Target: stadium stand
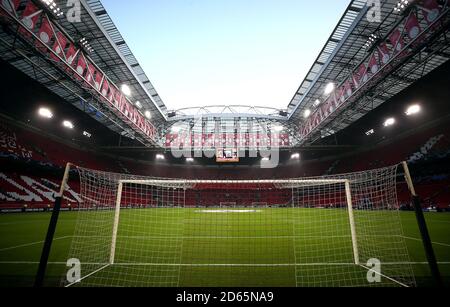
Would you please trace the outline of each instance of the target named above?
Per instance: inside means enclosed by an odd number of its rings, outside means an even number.
[[[12,162],[26,165],[22,172],[0,172],[0,208],[4,210],[25,208],[42,210],[52,206],[60,177],[60,171],[46,176],[37,176],[33,169],[50,169],[60,170],[69,161],[81,167],[114,172],[139,174],[148,176],[169,178],[236,179],[247,179],[264,178],[268,179],[287,178],[296,178],[335,174],[377,168],[394,164],[407,160],[414,165],[419,165],[424,162],[444,160],[450,155],[450,141],[446,123],[420,132],[404,136],[400,141],[396,139],[383,142],[374,147],[367,148],[360,152],[340,157],[333,157],[320,161],[305,161],[294,167],[290,165],[281,165],[277,170],[254,168],[231,169],[212,167],[178,166],[161,165],[142,161],[132,161],[128,159],[100,154],[57,139],[40,131],[4,123],[0,127],[0,163],[5,166]],[[439,176],[439,165],[436,170],[417,178],[418,190],[423,200],[424,208],[435,210],[448,210],[450,203],[450,180],[446,175]],[[208,199],[217,199],[217,194],[222,194],[224,199],[232,198],[233,190],[223,191],[205,188],[198,191],[203,195],[186,195],[186,205],[193,206],[201,199],[202,205],[209,205]],[[64,208],[74,208],[80,200],[78,196],[79,186],[78,180],[74,179],[70,183],[70,191],[64,202]],[[277,194],[273,196],[263,190],[261,198],[267,205],[286,204],[290,201]],[[410,199],[408,191],[404,185],[399,185],[398,194],[400,204],[407,210]],[[252,201],[230,199],[244,206],[252,206]],[[133,201],[138,204],[139,200]],[[322,205],[327,206],[325,201]]]

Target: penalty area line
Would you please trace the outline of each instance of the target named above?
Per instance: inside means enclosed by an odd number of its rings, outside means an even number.
[[[28,247],[44,243],[44,241],[38,241],[30,243],[14,246],[0,249],[0,252],[2,252],[17,249],[25,247]],[[72,236],[66,236],[62,237],[59,237],[54,239],[53,241],[62,240],[70,238],[72,238]]]

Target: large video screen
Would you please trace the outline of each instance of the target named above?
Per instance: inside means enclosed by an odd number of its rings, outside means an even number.
[[[216,161],[219,163],[234,163],[239,162],[239,158],[238,151],[237,149],[218,149],[216,153]]]

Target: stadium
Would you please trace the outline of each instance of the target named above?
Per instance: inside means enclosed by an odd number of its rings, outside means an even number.
[[[450,287],[450,3],[446,0],[346,0],[342,12],[333,11],[336,21],[327,30],[307,69],[289,94],[290,100],[259,105],[259,100],[220,99],[222,92],[215,93],[218,103],[193,104],[186,96],[176,108],[157,89],[158,79],[151,76],[152,66],[140,64],[145,51],[152,58],[152,50],[140,50],[135,36],[122,34],[105,0],[0,0],[0,287],[273,287]],[[275,32],[266,35],[267,45],[277,45]],[[164,53],[182,53],[163,45],[154,47]],[[276,58],[283,58],[293,51],[279,47]],[[183,88],[172,74],[172,88]],[[259,86],[261,97],[273,89]],[[213,90],[201,84],[205,93]],[[319,24],[320,12],[315,13]]]

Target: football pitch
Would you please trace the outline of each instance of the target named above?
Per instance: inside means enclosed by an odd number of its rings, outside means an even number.
[[[76,286],[184,286],[244,287],[347,286],[368,286],[366,268],[354,264],[350,230],[344,210],[273,208],[249,209],[220,209],[204,210],[198,209],[130,209],[121,211],[114,265],[108,265],[110,253],[113,212],[81,212],[84,228],[76,232],[78,212],[62,212],[53,244],[45,284],[49,286],[60,286],[67,270],[66,263],[69,256],[79,256],[82,266],[82,274],[93,273]],[[0,287],[32,286],[51,213],[0,214]],[[394,265],[411,267],[418,286],[426,287],[433,285],[416,222],[414,212],[400,212],[403,233],[400,238],[378,237],[366,239],[360,234],[361,253],[365,254],[366,246],[372,244],[388,250],[383,253],[399,253],[394,244],[400,239],[405,242],[409,255],[408,263],[385,263],[383,268]],[[437,257],[446,286],[450,286],[450,214],[438,213],[425,213]],[[393,213],[355,212],[356,221],[371,219],[383,226],[380,217]],[[391,283],[383,276],[383,286],[399,286],[396,282]]]

